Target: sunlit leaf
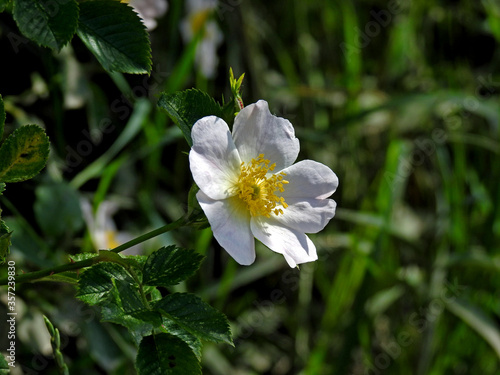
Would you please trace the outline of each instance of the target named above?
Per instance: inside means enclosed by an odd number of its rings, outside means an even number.
[[[83,272],[79,281],[79,286],[77,296],[79,299],[88,304],[93,305],[102,302],[107,296],[107,295],[114,287],[112,280],[122,280],[131,283],[135,282],[122,266],[115,263],[103,262],[104,263],[99,263],[87,269]]]
[[[5,141],[0,149],[0,181],[5,182],[17,182],[26,180],[31,178],[38,174],[45,165],[49,154],[49,141],[43,129],[36,125],[26,125],[15,130]]]
[[[78,3],[74,0],[53,0],[49,1],[37,0],[14,0],[13,15],[22,34],[42,46],[46,46],[58,51],[70,41],[76,30],[78,21]]]
[[[111,72],[115,71],[125,73],[142,74],[151,72],[151,55],[150,44],[147,32],[138,15],[127,5],[118,1],[107,1],[97,0],[95,1],[87,1],[80,4],[80,15],[77,33],[80,38],[107,71]]]
[[[204,256],[194,251],[175,247],[177,246],[170,246],[161,248],[150,255],[147,260],[143,270],[143,281],[145,285],[162,286],[166,286],[175,285],[193,275],[199,267]]]
[[[174,335],[180,338],[189,345],[199,360],[201,360],[202,354],[202,344],[200,340],[195,336],[179,326],[179,325],[172,320],[164,317],[162,325],[169,333]]]
[[[102,307],[102,320],[123,325],[129,330],[138,343],[141,337],[147,334],[151,333],[152,329],[160,327],[162,321],[161,316],[158,312],[150,310],[144,303],[139,293],[137,284],[133,284],[126,280],[114,279],[112,281],[113,287],[108,295],[106,300],[103,300]]]
[[[216,310],[194,294],[184,293],[176,293],[166,296],[155,304],[155,308],[163,314],[168,319],[172,320],[185,330],[202,339],[217,342],[224,342],[232,345],[231,331],[229,327],[229,323],[225,315]]]

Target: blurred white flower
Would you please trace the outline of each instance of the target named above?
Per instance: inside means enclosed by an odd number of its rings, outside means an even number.
[[[290,267],[318,259],[315,246],[305,233],[316,233],[323,229],[335,213],[336,203],[328,197],[336,190],[338,183],[337,175],[328,167],[312,160],[304,160],[294,164],[300,149],[292,124],[288,120],[274,116],[269,111],[267,102],[261,100],[242,109],[235,118],[232,133],[223,119],[213,116],[204,117],[195,123],[191,131],[193,145],[189,155],[190,167],[194,179],[200,190],[197,194],[197,198],[210,223],[214,236],[222,247],[240,264],[249,265],[255,261],[255,244],[254,237],[275,252],[283,254]]]
[[[136,11],[139,15],[143,21],[148,31],[151,31],[156,28],[157,24],[156,19],[160,18],[166,13],[168,9],[168,5],[167,0],[123,0],[123,2],[128,2]]]
[[[118,231],[112,216],[117,212],[119,207],[115,202],[109,201],[103,201],[98,207],[94,216],[91,204],[87,199],[83,199],[80,202],[84,220],[86,222],[93,245],[96,250],[107,250],[112,249],[134,238],[129,232]],[[137,245],[122,252],[122,254],[132,255],[141,253],[141,247]]]
[[[214,78],[218,62],[217,50],[223,40],[223,35],[215,21],[211,17],[217,5],[217,1],[207,0],[189,0],[186,2],[187,12],[187,16],[181,23],[180,27],[182,36],[186,43],[190,42],[198,33],[201,33],[201,39],[197,47],[195,59],[196,64],[201,73],[207,78]]]

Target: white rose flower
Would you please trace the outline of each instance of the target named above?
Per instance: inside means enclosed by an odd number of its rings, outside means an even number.
[[[182,36],[185,42],[189,42],[202,30],[202,35],[196,50],[195,61],[198,68],[205,78],[215,78],[216,70],[219,60],[216,52],[223,41],[223,35],[216,22],[211,17],[217,6],[217,1],[211,0],[187,0],[186,5],[188,14],[181,23],[180,28]]]
[[[189,155],[190,167],[194,180],[200,189],[197,198],[211,226],[216,240],[240,265],[251,265],[255,259],[255,237],[272,250],[283,255],[291,267],[318,259],[315,246],[305,233],[316,233],[323,229],[335,213],[336,203],[328,198],[338,187],[337,175],[328,167],[312,160],[306,160],[293,164],[299,154],[299,141],[295,136],[293,126],[288,120],[270,114],[267,102],[261,100],[242,109],[235,119],[232,134],[224,120],[214,116],[205,117],[195,122],[191,133],[193,145]]]
[[[84,220],[87,225],[92,243],[96,250],[107,250],[112,249],[135,238],[130,233],[122,231],[118,231],[115,223],[112,216],[118,211],[119,207],[115,202],[109,201],[103,201],[98,207],[95,216],[92,212],[92,207],[90,202],[86,199],[82,199],[80,202]],[[137,255],[142,253],[142,248],[140,245],[136,245],[122,252],[122,254],[129,255]]]
[[[157,27],[157,23],[156,19],[160,18],[167,12],[168,8],[168,2],[165,0],[126,0],[123,2],[128,2],[136,11],[139,15],[143,21],[148,31],[152,31]]]

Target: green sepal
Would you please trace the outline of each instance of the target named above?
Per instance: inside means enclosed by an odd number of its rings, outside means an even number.
[[[154,308],[162,313],[165,318],[174,322],[183,329],[196,336],[202,339],[219,343],[222,342],[233,345],[229,323],[225,315],[215,309],[195,295],[188,293],[174,293],[167,296],[154,304]]]
[[[20,182],[31,178],[38,174],[45,165],[49,154],[49,141],[43,129],[36,125],[26,125],[17,129],[11,134],[7,138],[0,148],[0,182]]]
[[[200,254],[194,251],[176,247],[174,244],[170,246],[161,248],[150,255],[145,263],[143,271],[143,283],[147,285],[168,287],[167,286],[175,285],[193,275],[198,269],[204,257]]]
[[[235,111],[236,109],[235,115],[237,115],[242,108],[243,110],[244,106],[240,91],[241,89],[242,82],[244,78],[245,74],[244,73],[236,80],[234,76],[232,68],[230,68],[230,86],[233,97],[234,105]]]
[[[95,56],[101,65],[109,72],[118,72],[136,74],[150,73],[152,64],[150,43],[146,29],[139,17],[129,5],[117,1],[96,0],[81,2],[80,7],[80,15],[77,33],[80,38],[87,47]]]
[[[166,111],[169,116],[173,121],[181,130],[189,146],[192,147],[191,129],[195,122],[203,117],[212,115],[223,118],[223,112],[221,106],[210,96],[205,92],[195,89],[190,89],[183,91],[169,94],[162,93],[158,102],[158,106]]]
[[[49,1],[37,0],[14,0],[13,4],[13,16],[22,34],[38,44],[58,51],[71,40],[76,30],[78,22],[78,3],[74,0],[53,0]]]
[[[136,360],[136,368],[139,375],[202,375],[200,362],[187,343],[172,334],[164,333],[144,337],[140,344]]]

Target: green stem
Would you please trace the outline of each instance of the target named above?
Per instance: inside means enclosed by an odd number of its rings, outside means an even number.
[[[182,217],[172,223],[166,225],[155,230],[149,232],[136,238],[129,241],[111,250],[116,253],[118,253],[136,245],[150,239],[167,232],[176,229],[192,222],[192,218],[186,216],[182,216]]]
[[[95,257],[77,262],[70,263],[49,268],[16,276],[15,283],[30,282],[51,275],[92,266],[92,265],[102,261],[109,261],[110,257],[106,255],[106,251],[96,257]],[[149,232],[110,250],[115,253],[118,253],[138,244],[155,237],[159,235],[178,228],[190,224],[198,219],[198,215],[190,215],[188,214],[183,216],[174,222]],[[8,281],[8,277],[0,279],[0,285],[7,285]]]

